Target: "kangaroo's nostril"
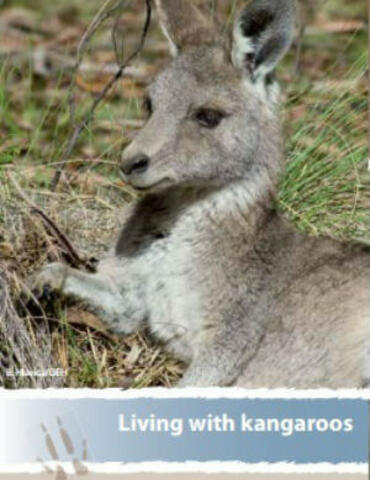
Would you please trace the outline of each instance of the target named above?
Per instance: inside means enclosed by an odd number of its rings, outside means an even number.
[[[140,174],[144,173],[148,168],[149,166],[150,161],[149,157],[144,154],[140,154],[122,163],[122,170],[125,175]]]

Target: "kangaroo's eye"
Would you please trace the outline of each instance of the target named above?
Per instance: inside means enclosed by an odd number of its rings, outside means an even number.
[[[152,102],[149,96],[146,96],[143,101],[143,107],[146,112],[146,113],[149,117],[153,113],[153,109]]]
[[[207,108],[202,108],[197,110],[195,114],[195,118],[198,123],[202,126],[208,128],[214,128],[218,126],[221,122],[225,116],[225,113],[218,110]]]

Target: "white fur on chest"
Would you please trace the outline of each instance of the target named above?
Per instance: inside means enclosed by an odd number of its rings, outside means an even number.
[[[201,313],[199,297],[199,292],[192,281],[195,275],[191,246],[175,237],[166,240],[162,247],[158,246],[157,254],[152,257],[150,261],[146,287],[149,316],[149,322],[152,333],[166,343],[180,344],[181,356],[192,357],[192,344],[201,329]],[[182,353],[186,350],[191,350],[186,354]]]

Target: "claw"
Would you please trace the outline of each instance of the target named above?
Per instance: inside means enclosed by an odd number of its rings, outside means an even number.
[[[48,301],[51,301],[53,292],[52,287],[49,283],[48,283],[44,285],[42,294],[42,298],[43,298]]]

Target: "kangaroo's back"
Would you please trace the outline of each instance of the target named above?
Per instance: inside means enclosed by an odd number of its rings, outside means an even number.
[[[272,317],[257,353],[237,380],[237,385],[252,388],[256,387],[331,388],[358,388],[367,384],[369,380],[370,354],[369,344],[370,324],[369,280],[370,276],[370,256],[367,248],[361,246],[349,245],[323,238],[312,239],[297,232],[281,218],[277,221],[278,231],[268,235],[268,243],[278,241],[280,258],[276,263],[275,280],[278,286],[272,310]],[[269,251],[279,256],[275,247],[270,247]]]

